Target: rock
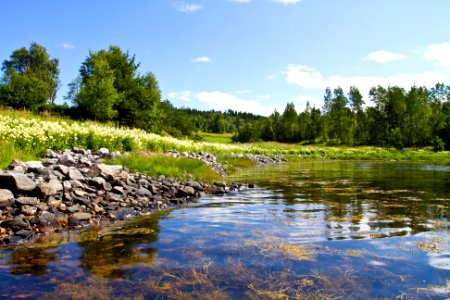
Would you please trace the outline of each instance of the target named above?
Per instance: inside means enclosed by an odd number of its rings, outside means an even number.
[[[104,183],[105,185],[106,180],[104,178],[100,177],[93,177],[95,178],[90,178],[89,180],[89,184],[96,187],[103,187]]]
[[[46,153],[47,158],[59,158],[59,155],[50,149],[48,149],[47,148]]]
[[[28,222],[21,216],[17,216],[12,219],[5,221],[1,223],[1,226],[5,228],[9,228],[13,231],[16,232],[23,229],[29,229],[30,226]]]
[[[217,181],[212,185],[219,187],[225,188],[226,186],[227,185],[223,182],[219,182]]]
[[[194,188],[190,186],[186,186],[179,189],[176,194],[177,197],[186,197],[186,196],[190,197],[194,197],[196,194],[196,192]]]
[[[58,162],[61,164],[68,166],[72,166],[76,164],[74,157],[70,154],[67,153],[62,155],[58,158]]]
[[[28,205],[23,205],[21,208],[21,212],[25,214],[26,215],[31,215],[29,216],[36,214],[37,210],[37,207]]]
[[[192,187],[196,190],[203,190],[203,188],[200,183],[194,181],[190,181],[186,184],[191,187]]]
[[[142,188],[140,188],[136,190],[136,194],[142,196],[152,196],[152,194],[148,189]]]
[[[82,221],[88,220],[92,218],[92,215],[88,213],[78,212],[72,214],[71,218],[73,218],[77,220]]]
[[[22,173],[26,173],[27,171],[27,167],[26,163],[23,162],[19,160],[15,159],[9,164],[8,169],[9,170],[11,170],[15,172]]]
[[[123,167],[119,165],[114,165],[96,164],[92,166],[87,175],[90,177],[96,177],[100,176],[106,179],[110,178],[125,178],[128,173],[124,172],[124,168]]]
[[[19,236],[20,237],[25,238],[31,235],[32,233],[32,231],[31,230],[27,230],[23,229],[21,230],[20,230],[16,232],[15,231],[15,235]]]
[[[0,189],[0,208],[10,207],[14,202],[15,201],[14,196],[14,195],[10,190],[4,189]]]
[[[37,197],[20,197],[16,199],[16,202],[22,205],[36,205],[40,202],[39,201]]]
[[[109,156],[110,152],[108,148],[100,148],[97,153],[100,157]]]
[[[63,175],[67,176],[69,173],[69,169],[70,171],[69,167],[68,167],[64,165],[57,165],[53,168],[56,170],[62,173]]]
[[[44,166],[41,161],[29,161],[25,163],[27,166],[27,172],[31,172],[40,173],[44,168]]]
[[[38,219],[39,225],[46,227],[54,227],[58,226],[58,223],[56,222],[55,215],[52,213],[48,212],[44,212],[40,215]]]
[[[53,179],[48,182],[39,184],[38,187],[40,191],[44,196],[48,196],[55,195],[59,192],[63,190],[63,186],[60,181]]]
[[[85,179],[84,177],[79,170],[73,167],[70,167],[68,174],[68,176],[71,180],[84,181]]]
[[[13,192],[28,192],[33,191],[36,187],[36,183],[32,180],[23,174],[10,172],[6,172],[8,173],[0,173],[0,189],[7,189]]]

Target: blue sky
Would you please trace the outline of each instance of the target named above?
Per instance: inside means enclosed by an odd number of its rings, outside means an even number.
[[[287,102],[293,102],[299,110],[303,110],[307,100],[321,108],[325,88],[341,86],[347,91],[350,85],[358,86],[364,94],[374,85],[432,86],[437,82],[450,83],[450,0],[219,0],[135,0],[131,1],[99,0],[54,1],[50,0],[0,0],[0,61],[7,59],[16,48],[27,47],[34,41],[46,47],[51,56],[60,60],[62,86],[58,94],[58,102],[62,103],[69,82],[77,76],[80,65],[90,50],[106,49],[113,43],[135,55],[142,73],[152,71],[158,79],[163,97],[176,105],[201,109],[232,109],[268,115],[276,108],[282,112]]]

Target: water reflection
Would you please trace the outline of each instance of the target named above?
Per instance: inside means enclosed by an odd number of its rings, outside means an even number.
[[[410,235],[426,231],[437,226],[448,231],[449,227],[448,218],[450,214],[450,204],[448,179],[450,170],[450,166],[435,166],[431,165],[345,162],[307,162],[278,166],[263,167],[252,173],[238,174],[233,180],[254,182],[277,193],[279,198],[284,199],[286,206],[294,207],[301,212],[306,211],[304,205],[321,203],[323,206],[320,212],[316,212],[316,219],[324,218],[327,239],[348,239],[377,238]],[[286,219],[293,217],[285,214]]]
[[[415,168],[411,165],[327,162],[316,162],[256,169],[252,172],[238,174],[233,180],[254,182],[260,187],[237,195],[203,197],[197,204],[169,212],[142,217],[108,227],[86,229],[78,233],[68,232],[46,236],[32,244],[0,252],[0,298],[85,299],[295,299],[362,299],[379,298],[444,299],[450,297],[450,256],[448,182],[449,170],[445,167],[434,169],[430,166]]]
[[[78,243],[81,248],[81,267],[98,277],[103,278],[122,278],[131,276],[130,272],[124,269],[124,267],[141,263],[151,263],[156,255],[157,249],[150,246],[158,240],[159,228],[158,221],[163,215],[155,213],[151,215],[132,220],[119,227],[95,228],[91,228],[84,231],[80,234],[80,239]]]

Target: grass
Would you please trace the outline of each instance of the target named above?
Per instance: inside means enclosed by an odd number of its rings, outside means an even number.
[[[17,149],[17,148],[12,142],[8,141],[0,141],[0,169],[5,169],[14,159],[18,159],[22,161],[26,161],[35,160],[37,159],[37,155],[31,151]]]
[[[224,133],[218,134],[220,133],[214,133],[198,132],[198,135],[202,137],[205,142],[214,143],[223,143],[227,144],[232,143],[232,139],[231,139],[233,135],[232,133]]]
[[[175,178],[181,180],[193,180],[201,182],[207,182],[220,181],[223,179],[208,166],[200,160],[185,158],[175,158],[159,154],[144,155],[135,153],[127,156],[122,156],[114,160],[106,160],[105,163],[110,164],[119,164],[128,168],[133,172],[137,172],[156,177],[162,175]]]
[[[208,142],[201,142],[189,140],[182,140],[150,133],[138,129],[120,128],[111,125],[92,122],[80,122],[47,115],[35,115],[29,112],[9,110],[0,110],[0,145],[2,149],[0,153],[0,163],[3,168],[13,159],[18,158],[23,160],[34,159],[42,156],[46,149],[60,150],[74,147],[87,148],[95,151],[103,146],[113,150],[136,152],[140,150],[162,152],[175,149],[181,152],[207,152],[222,156],[233,153],[237,154],[242,153],[271,155],[280,154],[287,156],[290,161],[303,160],[331,159],[346,160],[371,160],[450,161],[450,151],[434,153],[430,148],[396,150],[398,149],[366,146],[359,147],[287,144],[272,142],[265,142],[242,144],[230,143],[230,134],[202,134]],[[236,168],[244,168],[252,165],[248,162],[235,160],[227,156],[223,161],[228,163],[229,169]],[[181,172],[186,169],[181,168]]]

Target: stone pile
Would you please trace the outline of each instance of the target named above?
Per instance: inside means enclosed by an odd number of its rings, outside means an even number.
[[[249,159],[253,161],[258,165],[259,165],[279,164],[288,162],[287,158],[279,154],[271,156],[262,155],[246,154],[240,154],[236,155],[237,154],[233,155],[236,157]]]
[[[140,174],[132,174],[124,167],[117,165],[106,165],[100,162],[100,158],[110,158],[121,154],[116,152],[110,153],[108,149],[102,148],[96,154],[88,150],[74,148],[58,154],[48,149],[47,157],[38,161],[23,162],[15,159],[5,171],[0,171],[0,243],[15,243],[34,237],[40,233],[58,230],[62,228],[77,228],[87,225],[124,219],[144,214],[173,205],[183,204],[198,197],[203,193],[223,194],[230,191],[236,191],[247,187],[239,184],[228,187],[222,182],[217,182],[212,185],[192,181],[184,182],[179,182],[174,179],[164,177],[154,178]]]
[[[179,153],[177,150],[171,150],[166,153],[170,156],[177,158],[181,157],[185,157],[193,159],[197,159],[202,161],[209,166],[224,179],[226,176],[226,171],[223,165],[220,163],[216,161],[216,157],[214,155],[204,152],[197,153],[193,152],[188,153],[186,152]]]

